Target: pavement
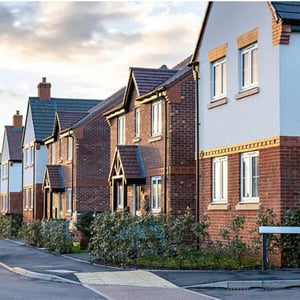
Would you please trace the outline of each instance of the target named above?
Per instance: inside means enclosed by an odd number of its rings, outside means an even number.
[[[173,270],[133,270],[103,266],[92,263],[93,258],[86,253],[62,255],[51,253],[44,249],[39,249],[27,246],[21,241],[0,239],[0,266],[5,268],[20,275],[43,280],[66,282],[72,284],[80,284],[109,300],[113,299],[117,300],[142,299],[154,299],[158,300],[169,299],[185,299],[189,300],[198,299],[217,299],[200,293],[202,289],[212,288],[235,289],[246,289],[255,288],[276,289],[294,287],[300,287],[300,269],[274,269],[265,271],[257,270],[238,271],[200,270],[191,271]]]

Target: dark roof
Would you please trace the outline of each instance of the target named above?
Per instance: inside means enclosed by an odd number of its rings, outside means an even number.
[[[113,175],[114,166],[119,159],[122,167],[124,177],[126,181],[143,180],[146,176],[145,169],[143,161],[141,152],[139,146],[135,145],[118,145],[116,148],[114,158],[112,163],[111,170],[109,177],[109,181]]]
[[[29,97],[29,105],[31,110],[33,122],[35,137],[35,141],[41,141],[45,138],[51,135],[52,131],[55,114],[55,112],[59,111],[66,112],[86,112],[93,107],[98,104],[101,100],[76,99],[56,98],[52,98],[49,100],[41,100],[37,97]]]
[[[9,153],[9,159],[15,161],[22,161],[22,142],[23,126],[22,128],[18,128],[13,126],[5,126],[6,133],[7,137]]]
[[[285,23],[298,24],[300,24],[300,2],[293,2],[283,1],[281,2],[271,2],[271,3],[275,10],[278,17],[282,19]]]
[[[47,177],[48,179],[49,185],[51,190],[64,190],[65,186],[64,185],[64,180],[62,166],[60,165],[47,165],[46,168],[45,177],[44,182]]]
[[[125,90],[125,87],[123,87],[107,98],[102,102],[89,110],[89,114],[76,123],[73,127],[75,128],[80,126],[84,123],[91,119],[95,116],[99,114],[103,114],[108,111],[122,104],[124,94]]]
[[[61,132],[62,131],[68,128],[69,128],[87,115],[89,113],[81,112],[57,112],[56,115],[57,120],[59,123],[59,127]]]
[[[141,68],[133,67],[131,68],[133,80],[135,81],[139,97],[140,96],[147,93],[156,88],[172,76],[178,71],[173,69],[169,69],[165,66],[160,67],[162,68]]]

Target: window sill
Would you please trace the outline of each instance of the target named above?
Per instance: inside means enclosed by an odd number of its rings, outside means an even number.
[[[259,87],[254,87],[252,88],[251,88],[241,91],[237,94],[235,95],[235,99],[238,100],[239,100],[246,97],[259,93]]]
[[[134,140],[131,142],[136,143],[137,143],[141,141],[141,138],[140,137],[136,137],[132,139]]]
[[[230,205],[226,203],[212,203],[208,205],[208,210],[228,210],[230,209]]]
[[[239,203],[235,206],[236,211],[237,210],[257,210],[261,209],[261,204],[259,203],[253,203],[241,202]]]
[[[161,213],[161,209],[153,209],[150,211],[154,214],[160,214]]]
[[[151,137],[148,141],[150,143],[162,140],[163,138],[163,136],[162,135],[159,135]]]
[[[221,98],[213,101],[209,104],[207,106],[208,109],[210,109],[221,106],[227,104],[228,100],[227,101],[227,97],[223,97],[225,98]]]

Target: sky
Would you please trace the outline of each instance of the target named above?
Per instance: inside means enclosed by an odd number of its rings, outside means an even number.
[[[24,124],[29,96],[37,96],[37,85],[45,76],[52,86],[51,91],[51,97],[105,99],[127,83],[130,67],[152,67],[157,68],[164,64],[171,68],[193,53],[197,40],[207,4],[207,1],[156,1],[95,1],[89,2],[67,1],[16,2],[6,1],[0,3],[0,97],[1,101],[0,120],[0,140],[2,144],[4,125],[12,125],[12,117],[18,109],[23,116]]]

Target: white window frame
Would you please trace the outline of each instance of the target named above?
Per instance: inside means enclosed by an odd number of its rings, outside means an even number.
[[[213,101],[226,96],[227,90],[227,72],[226,57],[224,57],[212,63],[212,99]],[[218,78],[218,80],[215,79]]]
[[[257,57],[258,53],[258,48],[257,43],[254,43],[240,50],[240,74],[241,72],[240,80],[241,88],[242,90],[247,89],[254,87],[258,85],[258,59]],[[248,62],[244,68],[244,62],[245,58],[246,54],[248,58]],[[256,62],[253,57],[253,53],[256,53]],[[246,76],[247,80],[245,78]]]
[[[67,160],[70,161],[73,159],[73,138],[70,136],[68,136],[67,141]]]
[[[117,140],[118,145],[124,145],[125,143],[125,115],[121,115],[123,116],[119,116],[118,119],[117,129],[118,135],[118,142]]]
[[[25,189],[25,209],[28,209],[29,207],[29,194],[28,189]]]
[[[258,150],[253,152],[241,153],[241,202],[259,202],[259,154]],[[254,164],[256,161],[256,169],[254,169]]]
[[[32,144],[30,147],[30,152],[29,150],[30,154],[30,165],[32,166],[34,162],[34,147]]]
[[[56,149],[54,141],[51,145],[51,163],[53,166],[56,162],[56,161],[55,155]]]
[[[63,157],[63,141],[61,137],[59,140],[59,160],[62,161]]]
[[[135,111],[135,137],[139,137],[140,135],[140,108],[136,108]]]
[[[213,187],[213,203],[227,203],[228,199],[227,200],[228,182],[228,160],[227,156],[223,156],[225,157],[217,157],[213,159],[212,177]]]
[[[123,209],[124,207],[124,187],[122,183],[123,182],[118,182],[116,183],[117,195],[117,209]]]
[[[160,135],[161,134],[162,126],[162,103],[159,99],[159,101],[152,102],[152,106],[151,111],[152,112],[151,117],[151,132],[152,136]]]
[[[161,176],[153,176],[155,177],[151,177],[151,208],[153,212],[160,212],[161,210],[161,200],[162,184],[162,180]]]
[[[33,199],[34,201],[33,196],[33,188],[31,188],[29,194],[30,192],[30,199],[29,197],[30,201],[30,209],[33,209],[34,204],[33,206]]]
[[[66,199],[66,210],[67,214],[71,214],[72,212],[72,188],[67,188]]]

